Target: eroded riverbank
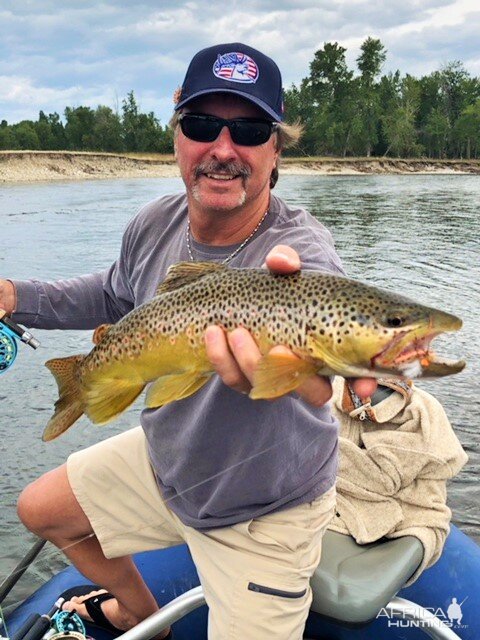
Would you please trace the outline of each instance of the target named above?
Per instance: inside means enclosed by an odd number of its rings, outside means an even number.
[[[95,179],[133,178],[150,177],[177,177],[179,173],[173,156],[154,154],[117,154],[59,151],[0,151],[0,183],[31,183],[43,181]],[[383,174],[480,174],[480,160],[445,160],[370,158],[283,158],[281,168],[281,173],[293,175],[350,175]]]

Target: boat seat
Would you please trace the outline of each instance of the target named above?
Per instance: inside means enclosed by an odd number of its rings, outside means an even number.
[[[359,545],[349,536],[331,531],[327,531],[323,538],[321,562],[311,581],[313,593],[312,611],[344,625],[357,626],[367,624],[373,620],[381,609],[387,605],[413,574],[423,559],[423,546],[417,538],[409,536],[389,540],[385,539],[366,545]]]

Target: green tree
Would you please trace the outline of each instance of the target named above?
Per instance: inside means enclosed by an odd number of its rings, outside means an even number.
[[[12,126],[16,144],[16,148],[27,150],[38,150],[40,147],[40,142],[37,134],[35,130],[35,123],[29,120],[25,120]]]
[[[286,150],[285,154],[294,154],[315,155],[315,139],[313,123],[315,109],[313,105],[312,89],[307,79],[303,79],[298,87],[294,84],[284,92],[284,97],[285,117],[287,122],[291,124],[299,121],[304,126],[304,132],[297,148],[290,150]]]
[[[441,158],[446,156],[449,137],[451,129],[450,123],[447,117],[443,112],[441,108],[438,107],[431,110],[427,118],[425,126],[425,135],[427,147],[430,156]]]
[[[53,138],[53,147],[51,148],[58,150],[67,148],[67,141],[65,132],[65,128],[58,113],[54,112],[55,113],[51,113],[47,116],[47,120],[50,126],[52,132]]]
[[[123,133],[122,124],[119,115],[113,112],[111,108],[99,105],[95,111],[94,115],[93,134],[93,148],[97,150],[113,152],[124,151]]]
[[[384,116],[392,113],[400,105],[401,85],[401,78],[399,70],[394,73],[390,72],[386,75],[382,76],[378,84],[378,91],[380,108],[378,128],[378,142],[375,148],[376,155],[384,155],[388,147],[388,143],[385,137],[383,125],[382,124]]]
[[[122,115],[123,136],[125,148],[128,151],[139,151],[138,138],[139,112],[138,107],[133,90],[128,93],[126,98],[122,102]]]
[[[65,133],[67,144],[69,149],[78,150],[91,150],[95,148],[94,133],[95,116],[94,111],[89,107],[81,106],[76,108],[66,107],[65,112],[66,123],[65,128]]]
[[[468,105],[474,103],[476,99],[480,97],[480,93],[479,84],[477,79],[472,79],[460,61],[453,61],[445,65],[437,74],[438,80],[440,87],[440,93],[445,115],[449,118],[450,123],[453,125],[460,115]]]
[[[458,119],[455,126],[455,135],[459,142],[459,147],[460,155],[469,159],[473,157],[478,159],[480,151],[480,100],[477,100],[475,104],[467,106]]]
[[[140,113],[138,117],[137,140],[138,150],[148,152],[158,152],[162,145],[163,131],[159,121],[155,116],[153,112],[147,113],[149,114]]]
[[[366,86],[373,86],[377,79],[383,65],[386,59],[386,50],[385,48],[379,39],[369,37],[361,44],[361,53],[357,59],[357,64],[361,73],[362,83]]]
[[[354,74],[348,70],[345,58],[346,49],[335,43],[325,43],[323,49],[316,50],[313,61],[310,64],[310,74],[309,78],[313,91],[313,97],[318,105],[321,100],[334,101],[342,89],[344,85],[348,85]]]
[[[17,149],[18,147],[12,127],[7,124],[9,123],[5,120],[0,121],[0,150],[10,150]]]
[[[345,156],[350,146],[352,130],[356,109],[355,96],[356,85],[353,81],[353,72],[348,69],[345,58],[346,49],[335,43],[325,43],[323,48],[317,51],[310,66],[310,74],[308,81],[310,87],[314,110],[312,128],[316,153],[324,153],[326,145],[334,154]]]
[[[157,152],[164,154],[174,154],[174,131],[169,126],[165,126],[159,147]]]
[[[386,50],[380,40],[369,37],[361,44],[361,53],[357,59],[357,64],[361,73],[358,86],[358,108],[355,115],[354,124],[355,137],[357,141],[357,148],[363,148],[365,156],[370,156],[374,147],[378,142],[378,135],[380,112],[380,94],[377,80],[386,57]]]
[[[397,157],[415,157],[421,155],[422,149],[421,145],[417,141],[417,135],[415,127],[415,113],[408,107],[400,106],[389,114],[385,114],[382,118],[382,127],[388,146],[384,154],[385,155],[391,154]]]
[[[141,113],[133,91],[130,91],[122,102],[122,110],[123,114],[122,119],[124,144],[127,151],[162,152],[166,149],[171,153],[173,150],[173,137],[164,130],[153,112],[147,114]]]
[[[38,121],[34,123],[34,127],[38,137],[41,150],[48,150],[55,149],[55,140],[50,123],[47,117],[42,110],[40,111]]]

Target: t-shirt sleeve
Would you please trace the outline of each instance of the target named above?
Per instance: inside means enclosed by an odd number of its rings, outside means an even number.
[[[281,244],[289,246],[296,250],[300,257],[302,269],[316,270],[337,275],[346,275],[343,266],[335,247],[332,235],[328,229],[319,221],[302,208],[289,207],[282,199],[272,196],[271,207],[276,214],[275,222],[262,237],[258,239],[256,252],[263,253],[262,260],[274,246]]]
[[[17,301],[16,310],[13,316],[16,321],[33,328],[48,329],[92,329],[103,323],[114,323],[134,308],[134,297],[129,276],[129,246],[133,220],[127,227],[123,239],[119,257],[109,268],[97,273],[49,282],[34,279],[21,281],[12,280],[16,290]]]

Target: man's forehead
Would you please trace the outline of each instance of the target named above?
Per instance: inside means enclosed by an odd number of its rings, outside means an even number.
[[[233,109],[241,111],[244,117],[270,118],[263,110],[251,102],[235,94],[223,93],[216,93],[198,97],[185,106],[185,112],[206,113],[220,108]]]

